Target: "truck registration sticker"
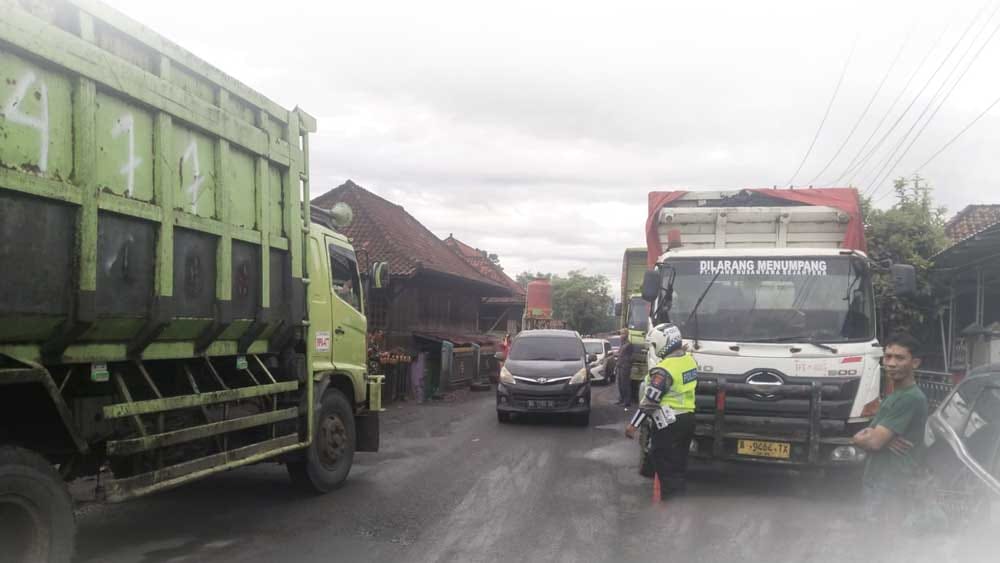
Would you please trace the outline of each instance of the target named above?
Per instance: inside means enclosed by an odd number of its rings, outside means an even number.
[[[315,336],[315,350],[318,352],[328,352],[330,349],[330,343],[331,339],[330,332],[324,331],[318,331]]]

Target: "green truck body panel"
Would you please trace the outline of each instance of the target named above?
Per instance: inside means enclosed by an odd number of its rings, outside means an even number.
[[[82,347],[124,343],[137,347],[197,341],[223,310],[225,329],[217,338],[236,342],[263,310],[279,317],[290,309],[290,300],[301,295],[303,226],[301,178],[307,178],[305,153],[299,148],[315,122],[298,110],[286,110],[134,22],[95,2],[70,2],[68,8],[23,8],[21,3],[3,0],[0,27],[0,199],[5,239],[0,254],[5,264],[18,264],[18,272],[0,273],[6,297],[0,304],[0,352],[31,361],[51,360],[72,345],[78,357],[96,356]],[[190,346],[160,346],[156,357],[190,355]],[[147,343],[129,342],[158,314],[160,318]],[[101,349],[106,361],[125,360],[129,346]],[[79,325],[72,338],[55,346],[59,330]],[[275,268],[283,268],[281,289],[272,288]],[[301,322],[285,314],[282,323]],[[25,230],[26,222],[45,226]]]
[[[621,288],[621,315],[619,319],[619,327],[628,327],[628,319],[636,297],[640,296],[643,277],[647,269],[647,251],[645,247],[626,248],[623,257]],[[642,380],[645,376],[646,360],[644,351],[633,355],[633,366],[631,372],[631,380]],[[645,330],[634,330],[629,328],[629,341],[645,349]]]
[[[31,447],[35,434],[18,439],[15,432],[54,428],[51,417],[62,419],[73,454],[48,437],[37,447],[58,464],[97,449],[130,464],[107,485],[109,500],[122,500],[302,448],[312,441],[317,388],[351,389],[357,415],[370,403],[379,409],[381,377],[365,374],[365,320],[360,304],[347,319],[332,292],[329,252],[306,258],[308,240],[331,241],[354,254],[345,236],[311,223],[306,201],[309,191],[309,133],[316,131],[316,120],[298,108],[287,110],[142,25],[95,1],[77,0],[55,3],[0,0],[0,270],[0,407],[18,406],[27,385],[39,385],[54,407],[50,416],[37,409],[6,415],[0,432]],[[340,342],[317,347],[317,334],[334,332]],[[198,454],[177,453],[175,446],[201,445]],[[352,357],[333,356],[337,348],[354,351]],[[326,291],[325,306],[311,298]],[[355,330],[341,336],[341,325]]]

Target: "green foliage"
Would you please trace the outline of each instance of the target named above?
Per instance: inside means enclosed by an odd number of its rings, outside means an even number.
[[[897,179],[894,184],[896,203],[890,208],[885,210],[874,208],[869,197],[861,203],[869,256],[878,262],[889,261],[896,263],[913,265],[917,271],[918,294],[911,298],[895,297],[890,276],[876,276],[875,287],[884,332],[907,331],[924,341],[931,337],[930,321],[934,311],[930,273],[931,257],[946,247],[947,239],[944,233],[945,209],[934,205],[930,195],[930,188],[920,185],[922,178],[916,177],[912,181],[904,178]]]
[[[612,300],[609,280],[604,276],[598,275],[590,276],[576,269],[564,275],[538,272],[533,274],[526,271],[516,275],[516,282],[526,288],[529,282],[539,278],[550,280],[552,287],[553,317],[566,322],[567,326],[584,334],[593,334],[613,331],[615,322],[614,317],[610,314]]]
[[[609,280],[604,276],[598,275],[589,276],[578,270],[568,272],[565,276],[556,275],[551,277],[553,300],[553,316],[566,322],[568,326],[584,334],[592,334],[610,331],[614,329],[614,318],[609,314],[611,301]]]

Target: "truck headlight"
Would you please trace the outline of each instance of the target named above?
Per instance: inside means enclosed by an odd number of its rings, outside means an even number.
[[[514,385],[516,382],[513,376],[505,366],[501,368],[499,379],[500,382],[506,385]]]
[[[574,374],[570,380],[569,379],[569,384],[584,384],[587,380],[587,369],[588,368],[584,367]]]

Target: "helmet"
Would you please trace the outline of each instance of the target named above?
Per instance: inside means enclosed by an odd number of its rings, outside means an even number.
[[[650,331],[646,338],[647,344],[658,357],[663,358],[681,348],[683,342],[681,333],[678,327],[671,323],[664,323],[656,326]]]

